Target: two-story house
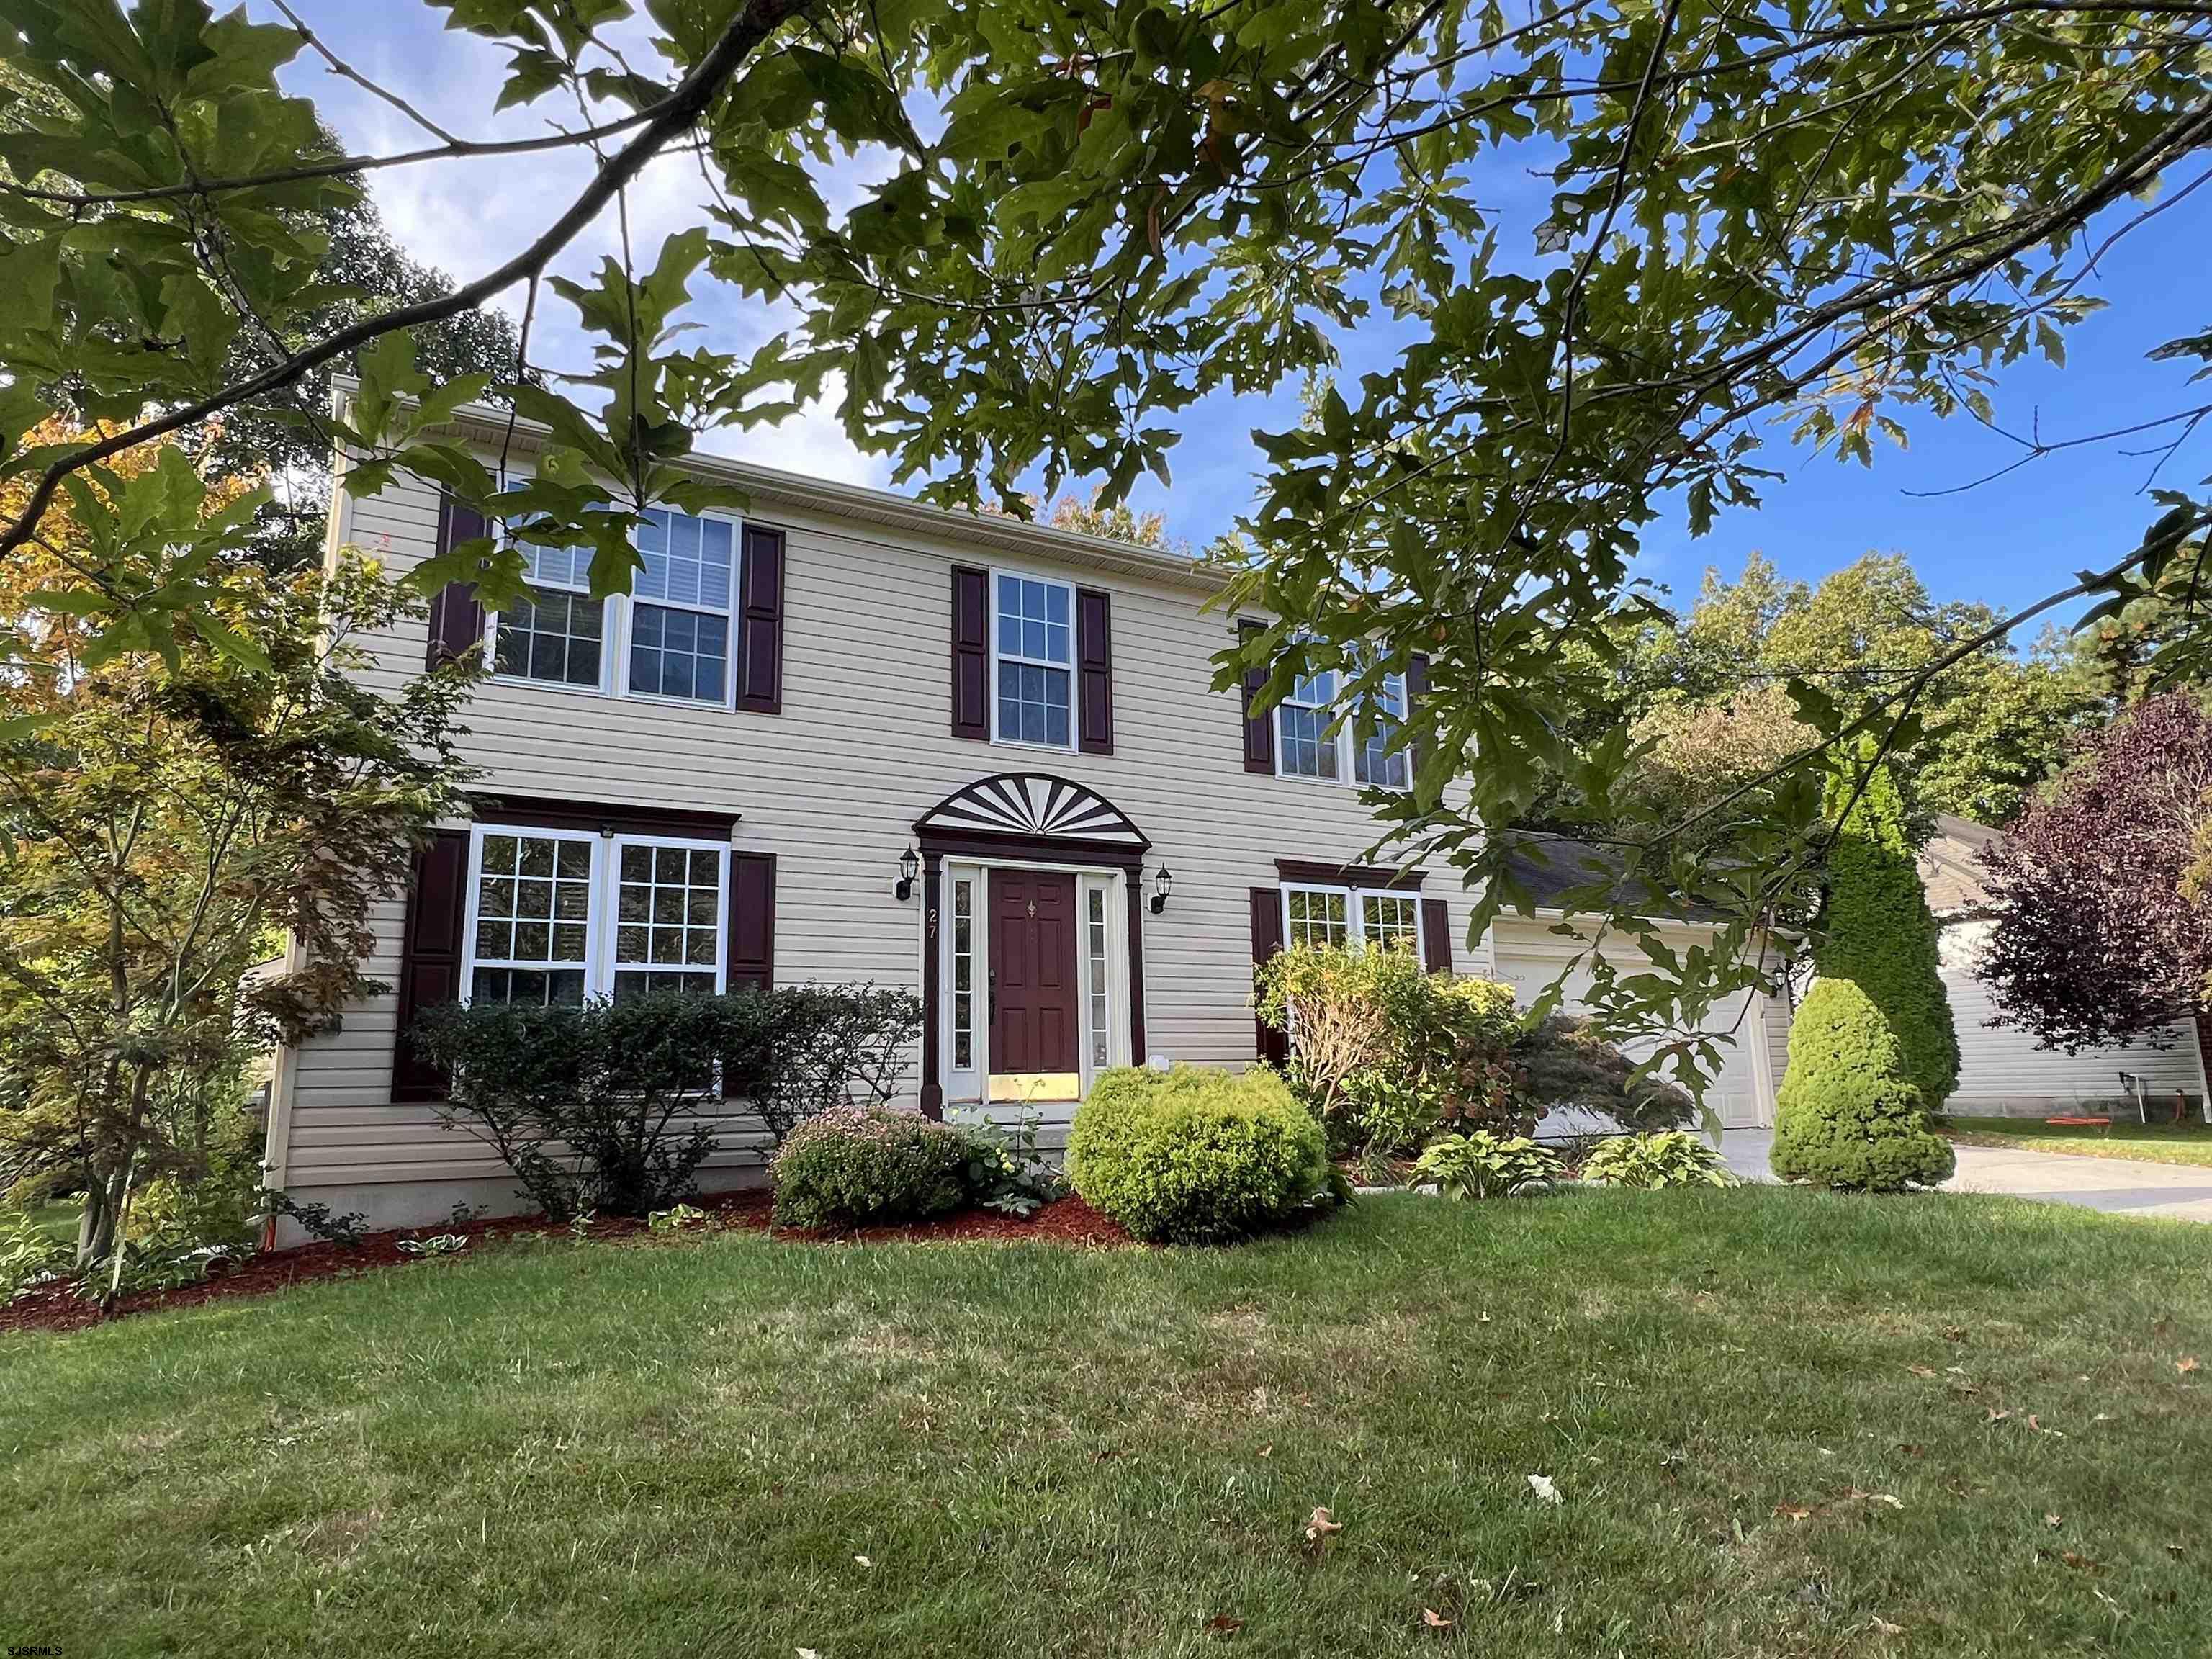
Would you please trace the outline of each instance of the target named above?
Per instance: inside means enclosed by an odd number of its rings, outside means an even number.
[[[532,604],[488,615],[465,588],[447,589],[424,623],[369,641],[378,677],[417,673],[441,652],[486,649],[493,672],[467,710],[466,757],[483,771],[472,821],[447,827],[378,917],[380,946],[368,971],[394,988],[278,1059],[267,1135],[270,1184],[392,1226],[440,1218],[457,1202],[515,1208],[514,1186],[485,1146],[438,1123],[440,1083],[400,1039],[417,1010],[452,997],[556,1000],[673,983],[871,981],[917,990],[926,1011],[908,1100],[933,1114],[1021,1101],[1059,1135],[1097,1072],[1152,1057],[1238,1067],[1270,1043],[1250,1011],[1252,965],[1286,941],[1407,941],[1431,965],[1544,983],[1561,949],[1547,918],[1507,923],[1468,950],[1468,898],[1448,868],[1374,868],[1359,861],[1376,831],[1360,791],[1403,784],[1407,761],[1387,728],[1366,744],[1330,727],[1338,687],[1322,675],[1273,711],[1212,686],[1212,659],[1238,621],[1207,606],[1219,580],[1185,556],[1006,519],[949,514],[892,495],[701,456],[696,471],[748,493],[744,516],[659,512],[638,537],[644,568],[629,595],[592,600],[583,554],[533,550]],[[356,500],[339,477],[328,541],[362,547],[398,574],[483,525],[419,480]],[[1725,1109],[1755,1122],[1771,1109],[1761,1036],[1722,1086]],[[725,1185],[758,1169],[763,1137],[742,1116],[724,1123],[708,1182]],[[506,411],[471,409],[459,422],[493,456],[509,435]],[[509,466],[526,470],[537,438],[525,425],[511,438]]]

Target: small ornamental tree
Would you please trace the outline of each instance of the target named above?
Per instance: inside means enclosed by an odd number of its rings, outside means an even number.
[[[1978,971],[2004,1023],[2023,1028],[2044,1044],[2073,1052],[2152,1032],[2203,1008],[2212,956],[2212,723],[2192,696],[2173,694],[2146,702],[2088,740],[2047,797],[2031,803],[2006,836],[1989,848],[1985,859],[1996,922]]]
[[[1938,969],[1936,932],[1904,829],[1902,805],[1887,766],[1868,757],[1859,776],[1838,782],[1843,812],[1829,851],[1826,902],[1814,955],[1818,975],[1792,1025],[1786,1076],[1779,1095],[1771,1166],[1783,1178],[1848,1188],[1892,1190],[1939,1182],[1952,1170],[1951,1149],[1928,1125],[1927,1113],[1955,1087],[1960,1059],[1948,1000]]]
[[[1948,1143],[1929,1128],[1922,1094],[1909,1075],[1904,1053],[1886,1017],[1861,987],[1845,979],[1822,978],[1811,988],[1792,1024],[1787,1074],[1779,1093],[1771,1166],[1781,1178],[1840,1188],[1884,1191],[1938,1184],[1951,1174],[1954,1159]]]
[[[1847,780],[1839,788],[1844,810],[1827,857],[1827,899],[1814,959],[1819,976],[1856,983],[1888,1023],[1902,1052],[1907,1077],[1918,1086],[1925,1109],[1939,1111],[1958,1083],[1960,1055],[1948,998],[1941,976],[1937,933],[1905,831],[1903,805],[1889,768],[1875,763],[1853,799]]]

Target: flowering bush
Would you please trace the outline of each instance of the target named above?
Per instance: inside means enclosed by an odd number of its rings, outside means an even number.
[[[800,1122],[784,1140],[770,1165],[775,1184],[773,1214],[777,1224],[805,1228],[844,1227],[922,1219],[961,1206],[969,1196],[967,1178],[970,1142],[960,1129],[907,1110],[854,1105],[834,1108]]]

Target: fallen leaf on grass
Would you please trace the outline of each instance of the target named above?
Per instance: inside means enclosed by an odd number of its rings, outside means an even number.
[[[1266,1458],[1271,1455],[1272,1450],[1272,1443],[1268,1443],[1259,1449],[1255,1455],[1261,1458]]]
[[[1539,1474],[1532,1474],[1526,1476],[1527,1482],[1537,1498],[1546,1504],[1559,1504],[1564,1502],[1551,1477]]]
[[[2030,1413],[2026,1420],[2031,1430],[2038,1432],[2049,1434],[2057,1437],[2067,1437],[2064,1431],[2051,1429],[2046,1429],[2040,1424],[2037,1414]]]
[[[1453,1620],[1442,1615],[1431,1608],[1424,1607],[1422,1610],[1423,1623],[1429,1629],[1439,1631],[1450,1629],[1453,1626]]]
[[[1932,1380],[1937,1378],[1940,1373],[1929,1367],[1917,1364],[1910,1365],[1906,1368],[1911,1374],[1921,1378]]]
[[[1334,1521],[1328,1508],[1317,1506],[1313,1511],[1305,1535],[1310,1542],[1320,1543],[1331,1534],[1343,1530],[1343,1524]]]
[[[800,1647],[795,1650],[797,1659],[820,1659],[817,1650],[810,1648]]]
[[[2010,1411],[1988,1407],[1985,1416],[1985,1424],[1993,1424],[2008,1419],[2011,1415]]]
[[[1245,1620],[1226,1613],[1216,1615],[1206,1620],[1204,1628],[1207,1633],[1224,1639],[1235,1636],[1244,1628]]]
[[[1890,1493],[1865,1492],[1852,1487],[1845,1495],[1847,1499],[1858,1499],[1901,1510],[1905,1506],[1900,1499]]]
[[[2063,1517],[2057,1512],[2046,1512],[2044,1517],[2045,1526],[2055,1530],[2063,1527]]]
[[[2194,1355],[2184,1357],[2175,1362],[2177,1371],[2185,1374],[2193,1373],[2200,1370],[2200,1360]]]
[[[862,1554],[856,1554],[853,1559],[856,1565],[865,1569],[872,1569],[873,1565],[872,1560],[868,1556]]]
[[[1883,1637],[1897,1636],[1905,1633],[1903,1626],[1887,1622],[1879,1615],[1870,1615],[1870,1628],[1876,1633]]]
[[[2054,1551],[2040,1548],[2037,1552],[2038,1558],[2045,1560],[2057,1560],[2071,1568],[2093,1573],[2101,1571],[2100,1565],[2094,1559],[2071,1550]]]
[[[1814,1511],[1808,1507],[1777,1504],[1773,1512],[1777,1516],[1801,1522],[1809,1518]]]

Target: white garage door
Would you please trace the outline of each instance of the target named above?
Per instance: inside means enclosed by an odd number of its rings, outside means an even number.
[[[1705,1101],[1723,1127],[1753,1127],[1767,1121],[1754,1050],[1761,1037],[1756,1010],[1747,1006],[1756,994],[1749,992],[1714,1015],[1709,1027],[1724,1055],[1721,1073],[1708,1085]],[[1573,942],[1550,934],[1547,923],[1503,920],[1496,927],[1498,977],[1514,985],[1524,1006],[1534,1001],[1577,950]],[[1591,978],[1586,968],[1578,965],[1565,983],[1565,1012],[1582,1012]],[[1608,945],[1606,957],[1623,974],[1645,967],[1644,957],[1624,945]],[[1631,1044],[1626,1051],[1639,1058],[1655,1046]]]

